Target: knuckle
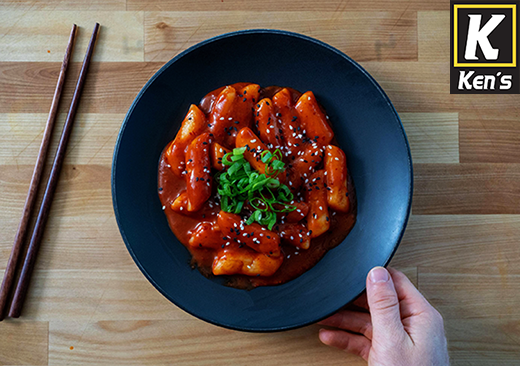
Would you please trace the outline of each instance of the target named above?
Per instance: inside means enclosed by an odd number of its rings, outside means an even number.
[[[368,338],[371,338],[372,336],[372,325],[369,323],[367,323],[361,327],[359,331],[361,331],[359,332]]]
[[[395,307],[399,305],[398,300],[396,295],[394,294],[385,294],[376,298],[372,303],[372,307],[380,311],[382,311],[394,308]]]

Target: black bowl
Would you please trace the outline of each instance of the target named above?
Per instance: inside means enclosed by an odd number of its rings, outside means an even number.
[[[194,316],[217,325],[242,331],[278,331],[300,327],[323,319],[354,299],[365,289],[365,278],[371,267],[387,265],[396,250],[403,235],[410,211],[412,194],[412,165],[408,142],[401,122],[392,104],[381,88],[367,72],[343,53],[320,41],[290,32],[270,30],[246,30],[222,35],[197,44],[171,60],[152,77],[139,93],[126,116],[116,143],[112,169],[112,191],[115,214],[122,236],[131,255],[148,280],[169,300]],[[348,165],[357,192],[358,208],[357,222],[348,237],[337,247],[329,251],[318,264],[297,278],[283,285],[262,287],[248,291],[225,287],[220,279],[208,279],[189,267],[190,254],[170,230],[157,194],[157,172],[160,155],[166,144],[173,139],[190,104],[199,102],[206,93],[221,86],[242,81],[254,82],[264,86],[274,85],[289,86],[303,92],[312,90],[329,115],[338,141],[348,157]]]

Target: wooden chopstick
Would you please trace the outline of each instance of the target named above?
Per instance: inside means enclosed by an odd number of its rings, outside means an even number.
[[[25,203],[21,220],[16,234],[11,253],[4,275],[0,291],[0,321],[4,319],[7,305],[12,286],[15,279],[16,269],[18,265],[19,258],[28,227],[31,212],[35,203],[44,165],[50,144],[52,132],[54,127],[59,103],[63,88],[66,74],[73,48],[77,26],[73,23],[68,43],[60,71],[50,110],[43,135],[42,141],[34,169]]]
[[[36,222],[18,284],[15,291],[9,314],[10,317],[16,318],[20,316],[23,305],[27,292],[31,274],[34,268],[37,255],[43,235],[45,224],[47,220],[63,162],[66,150],[80,98],[93,52],[99,28],[99,23],[96,23],[87,49],[71,104],[62,133],[50,175]]]

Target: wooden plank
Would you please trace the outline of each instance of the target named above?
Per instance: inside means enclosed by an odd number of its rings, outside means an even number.
[[[71,217],[54,213],[61,207],[54,208],[47,224],[41,248],[38,255],[36,269],[90,269],[90,270],[111,268],[116,269],[134,269],[135,265],[126,248],[119,233],[113,214],[108,213],[109,206],[105,208],[99,214],[100,218],[96,219],[90,215]],[[11,215],[1,232],[0,245],[0,270],[4,270],[10,253],[14,236],[19,220],[15,215]],[[71,212],[74,203],[69,203],[67,209]],[[89,211],[93,211],[95,203],[89,207]],[[87,199],[84,194],[78,201]]]
[[[2,14],[2,21],[0,25],[0,34],[4,35],[0,39],[0,61],[32,61],[61,62],[68,40],[72,23],[76,23],[80,27],[75,44],[72,61],[82,61],[95,22],[99,22],[102,26],[92,61],[142,61],[144,56],[143,21],[143,14],[139,12],[96,11],[80,12],[57,11],[47,12],[4,10]]]
[[[468,269],[454,268],[419,267],[419,277],[420,289],[431,302],[444,315],[449,346],[458,364],[495,365],[509,364],[520,359],[520,337],[517,331],[520,321],[520,310],[517,305],[520,300],[520,275],[507,273],[493,266],[476,266]]]
[[[496,164],[414,164],[414,187],[413,214],[520,214],[520,164]]]
[[[101,214],[108,214],[112,208],[110,186],[110,166],[88,165],[80,165],[74,166],[64,165],[60,177],[60,182],[53,201],[53,214],[75,217],[83,217],[87,215],[95,216]],[[24,201],[29,181],[28,177],[32,174],[33,166],[23,165],[18,166],[8,165],[0,165],[0,189],[3,193],[0,197],[0,204],[4,209],[0,214],[1,219],[7,219],[8,215],[12,215],[11,207],[15,208],[12,202]]]
[[[389,266],[398,270],[405,274],[416,287],[418,286],[418,269],[419,268],[410,266],[411,267],[405,267],[398,264],[393,258],[392,261]]]
[[[450,55],[450,10],[445,11],[419,11],[417,14],[419,61],[432,62],[442,61],[449,65]]]
[[[496,113],[485,111],[478,111],[466,110],[460,113],[460,150],[461,162],[468,163],[520,163],[520,121],[518,110],[514,110],[510,108],[500,112]]]
[[[57,190],[54,199],[37,263],[37,268],[69,269],[134,268],[134,264],[123,243],[116,225],[111,199],[110,182],[110,166],[80,165],[75,166],[65,165],[62,170]],[[12,242],[17,228],[33,166],[12,166],[0,165],[0,189],[3,193],[0,197],[0,221],[4,223],[0,229],[0,258],[4,258],[0,264],[0,268],[4,268],[12,246]]]
[[[177,307],[159,293],[146,279],[135,266],[128,270],[98,269],[36,270],[33,276],[29,294],[24,307],[23,319],[33,321],[60,321],[93,322],[109,319],[122,321],[149,320],[193,320],[192,316]],[[417,285],[417,267],[395,267],[408,276],[413,283]]]
[[[341,351],[324,346],[318,339],[318,326],[311,326],[292,331],[266,334],[245,333],[223,329],[192,318],[186,320],[132,321],[102,321],[94,323],[54,321],[50,325],[49,348],[49,363],[53,365],[63,365],[86,363],[90,365],[115,364],[149,365],[164,364],[201,365],[220,365],[241,364],[270,365],[277,363],[288,365],[312,365],[316,364],[331,365],[367,365],[360,357],[348,355]]]
[[[518,335],[518,329],[520,322],[517,320],[503,319],[492,317],[475,319],[452,319],[444,324],[447,336],[450,356],[452,366],[487,366],[491,365],[504,366],[516,366],[520,357],[520,339]]]
[[[408,138],[414,163],[459,163],[459,134],[458,113],[402,113],[400,116]]]
[[[37,365],[48,365],[48,322],[29,322],[14,320],[6,320],[1,323],[0,328],[0,365],[22,365],[26,364]]]
[[[191,316],[177,307],[159,293],[146,279],[135,265],[129,270],[116,270],[111,267],[100,269],[70,269],[64,270],[52,269],[35,271],[32,277],[30,289],[23,311],[23,319],[30,320],[92,322],[109,319],[114,320],[181,320],[192,319]]]
[[[421,290],[443,315],[447,319],[472,319],[487,318],[494,319],[498,318],[520,320],[520,309],[517,305],[520,300],[520,274],[512,274],[496,266],[465,268],[429,267],[419,266],[419,285]]]
[[[457,112],[465,110],[486,111],[490,113],[507,110],[520,102],[520,95],[449,95],[449,67],[448,63],[412,62],[370,62],[361,63],[379,82],[389,96],[399,112],[418,112],[422,113]],[[108,63],[92,63],[82,98],[80,111],[84,113],[126,113],[137,93],[148,80],[163,64],[162,62],[139,63],[135,62],[112,62]],[[18,63],[0,62],[0,113],[47,113],[59,70],[59,63]],[[65,87],[64,98],[72,98],[73,80]],[[79,65],[75,63],[71,69],[71,75],[77,75]]]
[[[520,104],[520,94],[496,94],[466,95],[450,94],[449,67],[449,62],[362,62],[362,66],[373,76],[386,92],[399,112],[459,112],[465,110],[471,110],[478,111],[485,110],[492,112],[508,110],[514,105]]]
[[[81,100],[79,112],[84,113],[126,113],[138,92],[155,72],[164,64],[162,63],[122,62],[109,62],[105,63],[93,62],[90,67]],[[58,74],[60,67],[60,63],[16,62],[18,63],[0,62],[0,113],[48,113]],[[76,79],[79,72],[80,63],[73,63],[70,68],[69,75],[61,101],[71,101]],[[68,103],[64,102],[60,107],[61,112],[67,111]]]
[[[189,47],[208,38],[224,33],[243,29],[264,28],[269,24],[269,28],[280,29],[301,33],[321,40],[341,50],[357,61],[378,60],[400,60],[413,61],[417,60],[417,43],[416,12],[351,12],[333,13],[320,11],[309,12],[221,11],[217,13],[210,11],[202,12],[146,12],[145,17],[145,61],[168,61],[177,54]]]
[[[520,235],[520,216],[516,215],[411,215],[404,237],[391,264],[401,267],[414,266],[428,266],[471,269],[477,267],[498,267],[502,273],[520,274],[520,252],[518,248],[518,239]]]
[[[385,9],[391,11],[404,11],[408,10],[412,11],[423,10],[449,10],[449,2],[445,0],[440,1],[414,0],[407,1],[403,0],[378,0],[369,2],[361,0],[354,0],[346,2],[339,0],[325,0],[318,3],[311,0],[289,0],[281,2],[276,0],[269,0],[262,2],[257,2],[237,0],[224,0],[218,1],[204,0],[127,0],[127,10],[164,11],[189,11],[194,12],[209,11],[213,11],[217,14],[222,11],[245,10],[258,12],[271,11],[322,11],[327,12],[340,13],[345,11],[362,10],[374,11],[376,9]]]
[[[73,10],[77,12],[81,11],[120,10],[126,10],[126,0],[48,0],[44,1],[36,0],[0,0],[0,10],[4,11],[7,10],[22,10],[33,11],[44,10],[48,11]]]
[[[64,163],[69,165],[82,164],[111,165],[114,146],[121,124],[124,118],[124,114],[86,114],[78,113],[76,117],[74,127]],[[34,164],[38,153],[44,128],[47,118],[47,114],[36,114],[15,113],[11,114],[0,114],[0,154],[0,164],[9,165],[29,165]],[[51,157],[56,150],[59,137],[66,114],[62,113],[58,117],[52,143],[49,149]]]

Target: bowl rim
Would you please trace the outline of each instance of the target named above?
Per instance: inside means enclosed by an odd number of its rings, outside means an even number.
[[[165,297],[173,304],[187,313],[195,317],[211,324],[233,330],[257,333],[268,333],[292,330],[313,324],[327,318],[342,308],[340,308],[320,318],[302,322],[298,324],[273,328],[251,328],[221,323],[199,314],[195,314],[185,307],[179,304],[171,298],[151,276],[143,266],[135,254],[128,240],[119,214],[119,210],[116,198],[116,181],[117,159],[121,141],[132,113],[144,94],[157,78],[174,63],[186,55],[206,45],[223,39],[250,34],[272,34],[298,38],[325,48],[348,61],[356,68],[374,85],[390,108],[397,121],[403,136],[408,158],[408,166],[410,175],[408,201],[405,218],[397,240],[392,251],[382,265],[386,268],[400,245],[410,217],[413,195],[414,180],[412,158],[409,142],[402,122],[395,108],[390,99],[374,78],[360,65],[346,54],[334,47],[320,40],[298,33],[284,30],[259,28],[260,29],[247,29],[230,32],[211,37],[192,46],[183,51],[164,64],[146,83],[137,94],[124,118],[117,137],[113,154],[111,172],[111,189],[113,208],[117,224],[125,245],[133,260],[147,280]],[[367,286],[363,286],[363,290],[354,297],[352,302],[365,292]]]

